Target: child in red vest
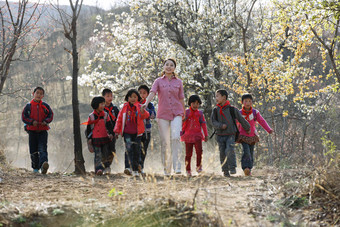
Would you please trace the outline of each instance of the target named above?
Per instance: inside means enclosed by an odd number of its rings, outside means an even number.
[[[191,159],[194,145],[196,152],[196,159],[197,157],[196,166],[197,166],[196,170],[198,173],[202,172],[202,166],[201,162],[202,158],[202,141],[203,139],[206,143],[208,139],[208,134],[207,129],[206,122],[202,111],[198,110],[199,107],[202,102],[198,95],[193,95],[189,97],[188,106],[189,104],[190,108],[186,110],[186,112],[181,134],[181,141],[185,141],[186,151],[185,163],[186,165],[186,171],[188,176],[191,176]],[[203,134],[202,132],[203,129]]]
[[[140,103],[141,97],[136,89],[132,89],[128,91],[125,97],[126,102],[123,107],[119,113],[117,121],[114,130],[117,138],[120,134],[124,137],[124,141],[126,146],[127,158],[128,158],[125,163],[125,167],[124,173],[126,173],[127,168],[127,164],[132,167],[133,176],[139,176],[138,170],[139,171],[141,170],[139,165],[141,157],[141,151],[140,147],[141,143],[141,139],[145,129],[143,120],[149,118],[149,112],[142,109]]]
[[[48,125],[53,119],[53,113],[49,105],[42,101],[45,92],[42,87],[36,87],[33,92],[33,98],[30,103],[26,105],[22,113],[22,120],[25,124],[25,128],[29,135],[29,147],[31,159],[31,163],[34,173],[38,173],[40,168],[42,174],[46,174],[49,167],[48,160],[47,146],[48,136],[47,130],[51,129]]]
[[[104,111],[108,113],[110,120],[112,128],[112,132],[110,132],[114,135],[113,129],[114,129],[119,112],[119,111],[118,107],[112,104],[112,100],[113,96],[112,91],[109,89],[104,89],[102,92],[102,96],[104,97],[105,101],[105,106]],[[102,172],[105,174],[110,174],[111,171],[110,166],[111,165],[116,152],[116,147],[115,149],[116,140],[114,136],[112,140],[110,143],[109,147],[108,152],[103,154],[102,161],[105,167],[104,171]]]
[[[270,135],[273,131],[269,126],[265,120],[261,115],[258,110],[252,108],[253,98],[251,94],[244,94],[242,97],[242,102],[243,106],[240,112],[245,119],[249,122],[250,126],[250,133],[248,134],[240,124],[239,127],[240,135],[237,142],[242,144],[243,149],[243,153],[241,161],[242,168],[246,176],[250,176],[253,165],[254,157],[253,159],[254,151],[254,147],[255,143],[259,142],[258,134],[255,126],[257,121]]]
[[[107,113],[104,111],[105,103],[105,99],[102,97],[94,97],[91,102],[91,106],[94,110],[89,116],[87,124],[86,134],[89,144],[92,144],[94,151],[90,150],[91,154],[93,151],[95,154],[94,160],[95,172],[96,175],[102,175],[105,167],[106,167],[102,161],[102,155],[109,153],[109,145],[113,137],[113,131],[111,123]]]

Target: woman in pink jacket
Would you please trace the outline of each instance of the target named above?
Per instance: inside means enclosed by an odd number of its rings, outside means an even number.
[[[161,142],[161,153],[165,176],[169,176],[171,173],[172,164],[176,174],[181,174],[181,157],[182,149],[180,139],[180,134],[182,127],[182,119],[185,115],[184,94],[182,79],[181,81],[174,72],[176,68],[176,60],[168,58],[170,59],[165,60],[163,64],[163,71],[160,77],[155,80],[152,86],[150,94],[149,94],[143,107],[144,110],[157,93],[159,101],[158,104],[157,119]]]
[[[242,97],[242,102],[243,106],[240,112],[244,118],[248,121],[251,127],[251,132],[248,134],[239,123],[239,128],[240,134],[237,142],[242,144],[243,149],[243,153],[241,161],[242,168],[246,176],[251,176],[251,170],[253,166],[254,156],[254,147],[255,143],[259,142],[258,134],[256,128],[256,122],[258,122],[270,135],[273,131],[269,126],[265,120],[261,115],[258,110],[252,108],[253,98],[251,94],[244,94]]]

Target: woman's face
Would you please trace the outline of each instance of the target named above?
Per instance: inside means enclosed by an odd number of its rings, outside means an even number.
[[[169,60],[167,60],[164,64],[163,69],[166,74],[172,74],[175,70],[175,65],[173,61]]]

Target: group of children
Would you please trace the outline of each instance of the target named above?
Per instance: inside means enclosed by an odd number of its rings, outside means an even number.
[[[157,116],[152,102],[148,104],[147,108],[142,108],[149,93],[149,89],[146,85],[142,85],[137,89],[130,89],[125,96],[125,102],[120,110],[112,102],[113,97],[111,89],[103,89],[102,96],[94,97],[91,102],[92,112],[85,123],[87,127],[85,132],[88,142],[89,151],[94,153],[95,175],[110,174],[110,167],[116,152],[115,146],[116,140],[120,134],[124,138],[125,146],[125,165],[124,174],[136,176],[144,173],[144,164],[151,136],[151,120]],[[217,90],[215,96],[217,105],[213,110],[211,116],[212,125],[215,131],[220,153],[220,160],[224,176],[229,176],[236,173],[236,157],[234,147],[236,142],[242,144],[243,150],[241,164],[245,175],[250,177],[253,164],[254,144],[259,141],[258,134],[255,127],[257,122],[269,133],[273,132],[261,115],[258,110],[252,108],[253,97],[249,94],[242,95],[242,107],[241,111],[229,104],[227,90]],[[47,152],[47,135],[48,125],[53,119],[53,113],[49,105],[42,101],[45,93],[43,87],[34,88],[32,101],[26,105],[22,113],[22,119],[29,134],[29,146],[33,171],[46,174],[49,167]],[[185,144],[186,151],[185,162],[187,175],[191,177],[191,160],[194,146],[196,151],[196,173],[202,173],[202,141],[208,142],[208,133],[204,113],[198,109],[202,101],[198,95],[191,95],[188,101],[189,108],[185,113],[182,126],[181,139]]]

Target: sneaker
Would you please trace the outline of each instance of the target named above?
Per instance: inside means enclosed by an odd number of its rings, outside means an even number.
[[[187,176],[189,177],[193,176],[192,175],[191,171],[186,171]]]
[[[230,174],[236,174],[236,169],[235,168],[230,170]]]
[[[37,169],[33,169],[33,173],[39,173],[39,170]]]
[[[138,165],[138,172],[141,173],[142,173],[142,166],[140,165]]]
[[[227,172],[224,172],[224,175],[223,173],[224,177],[230,177],[229,171],[225,171]]]
[[[124,174],[131,176],[132,174],[132,172],[130,168],[126,168],[124,171]]]
[[[251,172],[249,168],[245,168],[244,171],[245,176],[250,176],[251,174]]]
[[[48,162],[44,162],[42,165],[41,169],[41,173],[44,174],[46,174],[48,170],[49,166]]]
[[[139,176],[139,172],[137,171],[133,171],[132,175],[135,177],[138,177]]]
[[[203,170],[201,166],[199,167],[197,167],[197,173],[201,173]]]
[[[112,172],[111,171],[110,167],[106,167],[103,172],[104,175],[108,175]]]
[[[166,177],[170,177],[171,175],[171,174],[166,172],[165,170],[164,172],[164,176]]]
[[[100,169],[98,171],[97,169],[96,175],[99,176],[103,175],[103,171],[104,170]]]
[[[181,175],[181,171],[176,171],[175,174],[179,175],[180,173]]]

